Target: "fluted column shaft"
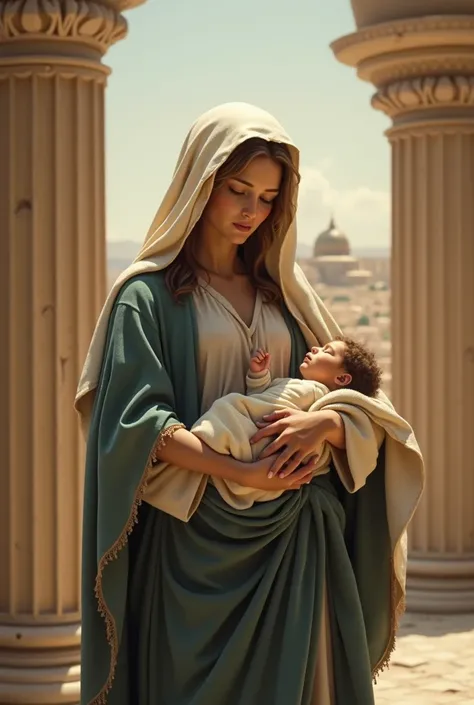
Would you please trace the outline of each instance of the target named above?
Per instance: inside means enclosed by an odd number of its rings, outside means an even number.
[[[393,235],[392,268],[394,285],[392,297],[393,321],[393,399],[400,413],[413,421],[429,473],[427,489],[410,531],[410,570],[409,575],[410,605],[413,609],[461,611],[474,609],[474,234],[474,119],[471,126],[414,132],[394,129],[390,134],[393,153]]]
[[[100,61],[108,45],[126,35],[126,22],[110,4],[69,0],[6,0],[0,9],[0,294],[1,304],[0,387],[2,391],[0,406],[0,703],[79,703],[80,663],[80,566],[84,445],[72,406],[80,370],[105,293],[104,94],[108,70]]]
[[[0,348],[0,386],[3,391],[0,445],[3,490],[0,494],[1,577],[0,582],[0,649],[7,649],[7,657],[0,651],[0,697],[14,694],[10,680],[14,678],[12,667],[24,665],[26,641],[37,642],[37,648],[54,648],[46,657],[52,666],[59,658],[70,665],[79,665],[80,621],[80,536],[83,470],[82,444],[71,406],[85,345],[104,294],[104,195],[103,74],[38,69],[20,71],[15,75],[0,68],[0,154],[7,156],[0,162],[0,232],[8,234],[0,239],[0,298],[3,302],[3,344]],[[24,691],[27,678],[34,689],[38,688],[37,656],[30,659],[28,673],[22,668],[20,689]],[[60,652],[52,643],[61,634]]]
[[[393,125],[387,132],[392,150],[392,394],[397,410],[412,423],[424,455],[427,472],[427,488],[409,531],[410,555],[407,580],[409,609],[436,612],[474,611],[474,164],[474,16],[423,17],[377,24],[336,41],[333,45],[337,58],[357,68],[359,77],[373,82],[377,89],[371,104],[391,118]]]

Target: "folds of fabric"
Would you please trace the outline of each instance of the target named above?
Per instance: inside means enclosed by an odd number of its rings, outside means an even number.
[[[370,705],[372,701],[371,670],[364,623],[356,583],[343,538],[344,513],[329,478],[317,478],[300,492],[290,493],[272,502],[258,503],[247,511],[231,510],[213,487],[208,486],[198,509],[188,524],[151,510],[144,521],[130,589],[129,614],[134,626],[133,654],[128,660],[127,688],[117,689],[110,705],[127,705],[134,700],[142,705],[249,705],[313,705],[314,678],[322,611],[323,586],[327,582],[336,680],[336,705]]]
[[[297,410],[302,409],[307,410],[324,392],[321,384],[297,379],[277,380],[265,390],[251,395],[233,393],[216,400],[208,411],[200,417],[190,430],[217,453],[230,455],[244,462],[253,462],[272,439],[265,439],[254,445],[249,442],[258,429],[255,423],[267,415],[279,409],[291,408]],[[255,501],[268,501],[281,496],[282,491],[259,490],[232,481],[215,478],[214,484],[225,501],[231,506],[237,509],[248,509]],[[321,467],[324,473],[328,470],[328,463]]]
[[[393,595],[393,607],[395,614],[401,615],[404,605],[407,555],[406,536],[407,529],[422,494],[425,479],[423,458],[412,428],[396,411],[385,397],[373,398],[362,395],[352,390],[342,389],[331,393],[320,399],[312,406],[311,410],[331,409],[339,413],[345,426],[346,448],[344,452],[333,449],[332,458],[340,478],[349,493],[358,492],[366,483],[368,477],[380,462],[380,449],[383,443],[385,487],[384,491],[394,576]]]
[[[165,296],[154,297],[145,277],[127,284],[117,300],[112,316],[87,450],[84,510],[82,590],[82,673],[81,696],[83,704],[108,691],[113,677],[124,624],[128,569],[128,537],[135,525],[139,505],[153,465],[157,445],[173,430],[183,424],[191,425],[198,415],[198,403],[192,345],[187,351],[180,346],[180,334],[170,326],[166,335],[159,334],[165,313],[160,309],[167,304]],[[193,321],[186,316],[190,311],[182,309],[181,320],[188,328],[187,335],[192,341]]]

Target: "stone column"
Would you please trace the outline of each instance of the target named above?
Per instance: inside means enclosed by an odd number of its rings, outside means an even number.
[[[474,610],[474,146],[474,0],[452,0],[448,3],[426,0],[376,2],[372,0],[352,0],[356,21],[365,28],[334,42],[332,47],[338,60],[357,68],[359,78],[372,82],[377,89],[371,104],[391,118],[393,126],[386,132],[392,148],[392,286],[393,400],[401,414],[412,422],[425,457],[428,476],[427,491],[411,527],[408,579],[408,608],[414,611],[458,612]],[[431,16],[449,4],[451,16]],[[413,15],[404,20],[402,11]]]
[[[109,70],[100,61],[109,46],[126,35],[126,22],[118,11],[138,4],[138,0],[2,0],[0,7],[0,365],[0,704],[29,703],[77,703],[79,699],[80,655],[80,571],[83,468],[83,444],[72,405],[79,372],[105,292],[104,149],[104,91]]]

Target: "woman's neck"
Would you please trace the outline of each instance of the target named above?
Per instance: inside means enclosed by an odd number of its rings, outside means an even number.
[[[241,275],[245,273],[243,263],[238,254],[238,246],[227,242],[223,240],[217,241],[214,239],[206,238],[204,234],[199,234],[195,250],[195,258],[199,267],[207,273],[225,279],[231,279],[237,275]]]

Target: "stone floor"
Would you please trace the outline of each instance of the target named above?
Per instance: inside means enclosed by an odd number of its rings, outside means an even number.
[[[397,641],[397,647],[392,657],[390,669],[381,674],[375,687],[376,705],[440,705],[448,704],[459,705],[474,705],[474,614],[447,616],[406,614],[404,618]]]

